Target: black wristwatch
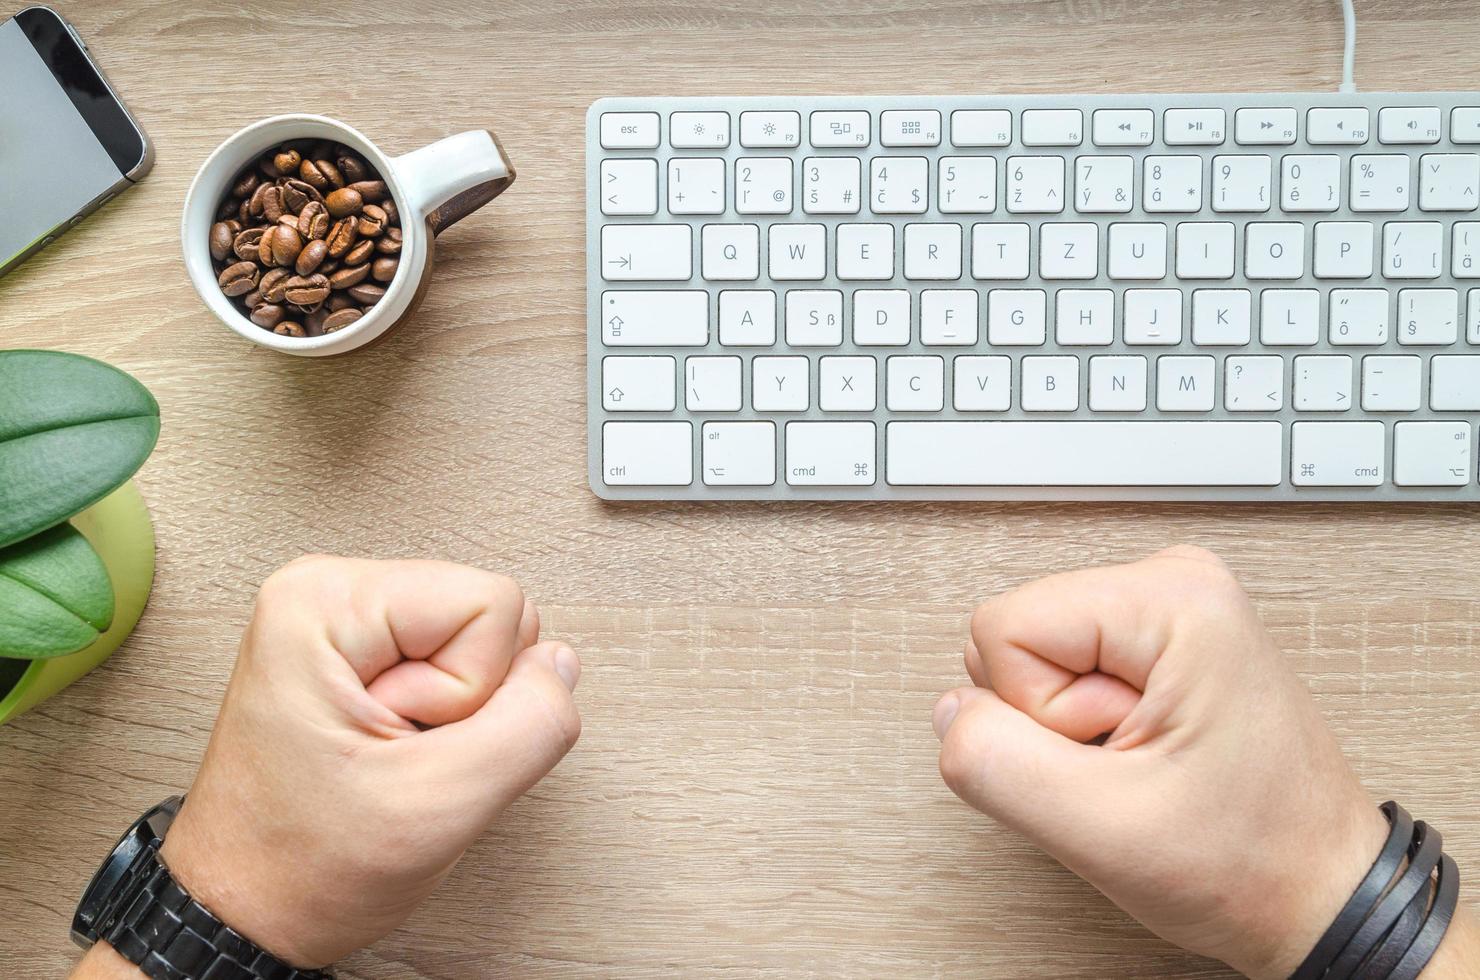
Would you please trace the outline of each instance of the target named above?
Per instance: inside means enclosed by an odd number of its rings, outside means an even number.
[[[86,950],[101,938],[153,980],[332,980],[331,972],[293,968],[238,934],[196,901],[173,879],[159,855],[160,847],[184,799],[176,795],[164,801],[141,816],[122,837],[89,884],[73,917],[72,940]]]

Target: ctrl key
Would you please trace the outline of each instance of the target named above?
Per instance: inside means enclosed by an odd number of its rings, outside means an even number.
[[[604,484],[611,486],[687,486],[693,482],[692,424],[688,422],[606,422],[602,431],[602,473]]]

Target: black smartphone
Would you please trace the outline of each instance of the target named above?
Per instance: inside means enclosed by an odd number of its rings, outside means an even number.
[[[9,271],[146,174],[153,163],[153,149],[145,135],[106,80],[77,33],[60,15],[43,6],[32,6],[0,24],[0,276]]]

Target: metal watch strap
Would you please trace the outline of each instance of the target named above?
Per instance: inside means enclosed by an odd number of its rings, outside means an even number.
[[[263,950],[220,921],[176,883],[152,847],[140,855],[117,893],[128,898],[109,912],[109,921],[100,924],[99,936],[152,980],[332,980],[332,972],[296,969]]]

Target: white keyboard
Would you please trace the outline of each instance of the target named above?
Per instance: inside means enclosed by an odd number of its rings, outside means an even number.
[[[587,119],[589,481],[604,499],[1046,499],[1480,501],[1476,423],[1480,409],[1480,93],[1446,94],[607,99],[593,104]]]

